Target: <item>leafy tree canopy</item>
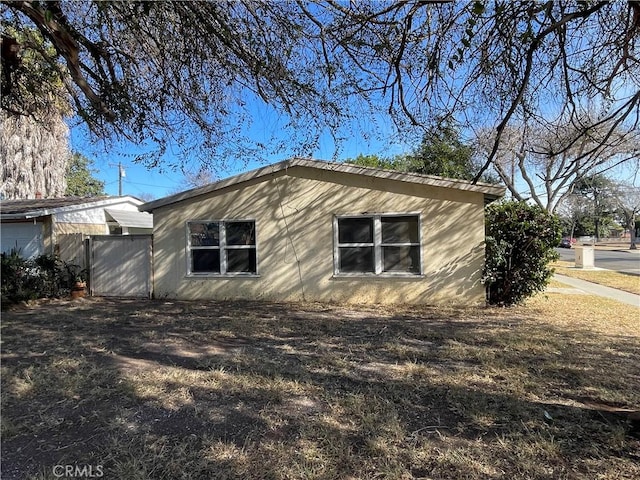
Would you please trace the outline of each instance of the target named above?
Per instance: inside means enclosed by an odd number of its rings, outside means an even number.
[[[357,157],[346,159],[345,163],[369,167],[380,168],[394,170],[402,170],[402,166],[400,160],[401,157],[396,156],[394,157],[385,157],[377,155],[367,155],[359,154]]]
[[[640,66],[636,46],[640,25],[640,2],[522,1],[469,2],[409,1],[353,2],[325,0],[286,2],[122,1],[46,2],[7,0],[3,17],[3,109],[16,111],[28,104],[19,85],[38,85],[27,69],[20,69],[21,60],[28,53],[39,56],[63,86],[79,119],[101,138],[120,138],[156,148],[146,163],[154,165],[168,149],[177,147],[184,156],[197,156],[205,166],[227,157],[264,156],[264,145],[255,145],[247,137],[257,98],[289,126],[288,139],[271,138],[272,149],[297,144],[301,153],[311,154],[322,132],[331,131],[338,140],[354,132],[344,132],[344,125],[367,124],[381,112],[389,115],[400,133],[426,127],[439,118],[454,118],[466,129],[484,128],[488,132],[487,155],[477,179],[496,158],[509,127],[554,130],[559,121],[576,126],[575,140],[587,138],[595,126],[632,133],[638,124],[640,97]],[[37,30],[45,43],[31,42],[11,33]]]
[[[461,139],[458,129],[450,122],[443,122],[428,129],[419,145],[409,153],[397,155],[392,157],[383,157],[376,155],[360,155],[353,159],[346,160],[345,162],[366,166],[390,169],[408,172],[466,180],[473,180],[482,166],[477,160],[475,148]],[[480,180],[490,183],[498,183],[498,179],[485,173]]]
[[[480,167],[474,164],[473,159],[474,152],[472,147],[463,143],[459,137],[458,131],[449,122],[436,127],[430,128],[424,136],[421,144],[414,153],[406,156],[406,170],[418,173],[470,180],[474,178]]]
[[[1,78],[2,108],[7,114],[27,115],[41,121],[46,124],[51,116],[65,116],[71,113],[69,98],[63,82],[64,77],[60,75],[60,70],[64,66],[51,60],[56,58],[57,54],[54,47],[43,35],[39,30],[31,26],[18,27],[14,24],[2,21],[2,74]]]
[[[88,197],[104,195],[104,182],[93,177],[94,170],[92,169],[93,161],[79,153],[73,153],[67,166],[66,175],[67,187],[65,192],[65,196],[69,196]]]

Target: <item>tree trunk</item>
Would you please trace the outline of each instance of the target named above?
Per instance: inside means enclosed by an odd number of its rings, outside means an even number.
[[[3,112],[0,117],[2,125],[0,136],[0,174],[1,178],[0,193],[4,199],[16,199],[35,198],[38,192],[44,198],[62,197],[66,189],[66,180],[65,175],[67,163],[70,157],[68,142],[69,129],[60,115],[52,114],[46,126],[30,117],[7,114]]]

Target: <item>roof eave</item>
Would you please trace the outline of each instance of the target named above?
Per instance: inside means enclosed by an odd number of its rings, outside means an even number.
[[[279,172],[291,166],[291,161],[287,160],[281,162],[263,167],[236,175],[204,186],[192,189],[146,203],[139,206],[140,211],[150,212],[155,209],[210,193],[226,187],[238,184],[264,176],[268,174]]]
[[[28,220],[43,217],[49,214],[43,214],[31,212],[24,212],[26,213],[10,214],[0,214],[0,219],[4,221],[7,220]]]
[[[505,193],[504,187],[481,183],[477,184],[466,181],[411,173],[407,173],[335,162],[328,162],[299,158],[294,158],[233,176],[205,186],[189,190],[143,204],[138,207],[140,211],[151,212],[156,209],[182,201],[187,200],[247,181],[257,179],[269,174],[274,174],[292,167],[304,167],[372,177],[409,183],[421,184],[427,186],[450,188],[466,191],[481,193],[488,197],[496,199],[502,197]]]
[[[28,219],[41,217],[78,210],[82,210],[87,208],[100,207],[106,207],[115,204],[132,201],[138,207],[142,204],[142,201],[135,197],[128,195],[123,196],[111,197],[103,197],[92,201],[88,201],[81,203],[56,207],[47,207],[19,213],[11,213],[5,214],[0,210],[1,219]]]

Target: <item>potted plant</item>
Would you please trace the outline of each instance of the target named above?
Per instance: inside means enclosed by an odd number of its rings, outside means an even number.
[[[72,287],[71,288],[71,297],[72,299],[84,297],[86,293],[86,270],[81,270],[75,275],[75,279]]]

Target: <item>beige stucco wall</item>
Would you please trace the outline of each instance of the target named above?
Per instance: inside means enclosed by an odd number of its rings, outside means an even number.
[[[103,235],[108,234],[108,230],[105,223],[94,224],[88,223],[70,223],[56,222],[56,229],[55,227],[56,234],[65,234],[82,233],[86,235]]]
[[[230,299],[305,300],[358,303],[484,304],[484,288],[480,281],[484,255],[484,199],[481,193],[412,184],[297,166],[264,179],[254,180],[206,195],[154,210],[154,288],[156,297],[191,299]],[[333,219],[335,214],[420,212],[423,276],[410,278],[334,277],[333,246]],[[186,220],[256,219],[259,278],[187,278]]]

